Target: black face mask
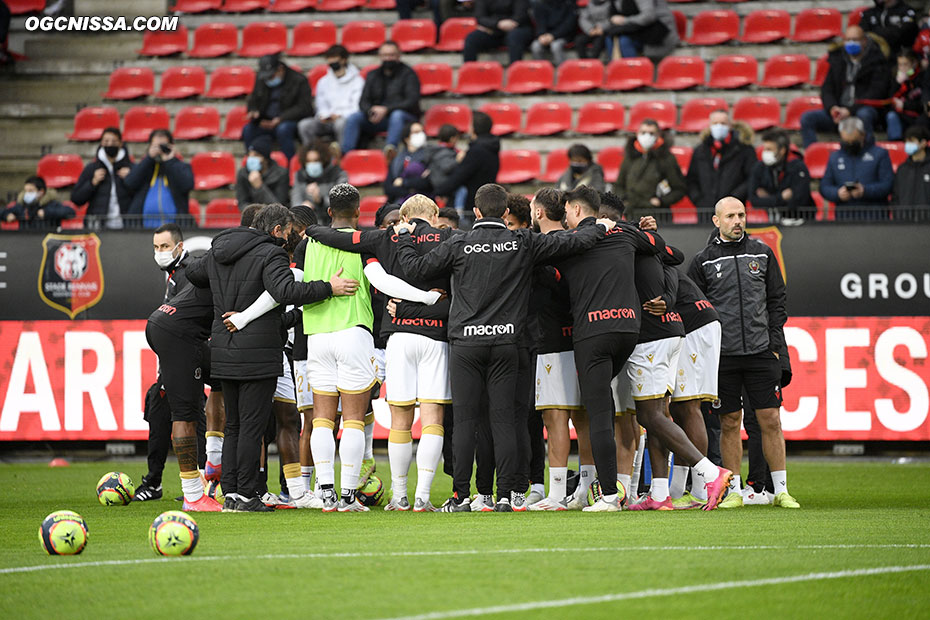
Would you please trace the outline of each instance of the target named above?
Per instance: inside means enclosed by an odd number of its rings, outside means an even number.
[[[335,72],[339,71],[343,66],[342,63],[337,61],[338,62],[329,63],[329,67]]]
[[[862,151],[863,145],[861,142],[855,141],[854,142],[842,141],[840,146],[851,155],[854,156],[858,156]]]
[[[111,146],[104,146],[103,149],[107,157],[111,158],[115,158],[118,154],[120,150],[119,146],[109,145]]]
[[[394,60],[387,60],[382,62],[382,69],[388,72],[395,72],[400,64],[400,61]]]
[[[588,164],[576,163],[570,163],[570,167],[573,173],[579,174],[584,172],[589,166]]]
[[[280,247],[284,247],[288,239],[281,237],[272,236],[273,241],[276,246]]]

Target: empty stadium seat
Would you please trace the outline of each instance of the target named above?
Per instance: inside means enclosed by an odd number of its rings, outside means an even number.
[[[742,88],[756,83],[758,76],[758,63],[755,57],[746,55],[723,55],[717,57],[712,63],[710,69],[710,76],[707,87],[714,89],[733,89]]]
[[[123,67],[116,69],[111,73],[107,92],[102,95],[104,99],[119,100],[129,100],[151,95],[154,91],[154,72],[148,67]]]
[[[320,0],[316,10],[323,12],[339,12],[352,10],[364,6],[366,0]]]
[[[670,147],[670,152],[675,158],[683,174],[687,174],[692,156],[693,152],[692,147],[684,145],[678,145]]]
[[[199,227],[202,222],[202,209],[200,204],[197,200],[193,198],[189,198],[188,205],[188,210],[191,216],[194,220]]]
[[[20,15],[42,11],[46,5],[46,0],[6,0],[6,3],[12,15]]]
[[[270,0],[225,0],[223,5],[220,11],[232,13],[242,13],[267,9],[270,3]]]
[[[222,133],[220,137],[226,140],[237,140],[241,139],[242,129],[248,121],[246,106],[236,106],[227,111],[225,125]]]
[[[511,134],[520,131],[522,124],[522,111],[519,105],[511,103],[503,103],[494,102],[481,105],[480,110],[490,116],[492,120],[492,128],[491,133],[496,136]]]
[[[686,41],[692,45],[716,45],[736,40],[739,34],[740,21],[737,12],[730,10],[711,10],[698,13],[692,20],[692,34]]]
[[[441,126],[445,124],[451,124],[461,131],[466,132],[469,130],[471,121],[471,110],[467,105],[461,104],[436,104],[429,108],[423,118],[423,123],[427,135],[432,137],[437,135]]]
[[[700,57],[678,56],[668,56],[658,63],[657,76],[654,87],[661,90],[680,90],[690,88],[704,84],[706,68],[704,62]]]
[[[732,116],[734,120],[745,122],[755,131],[770,128],[780,124],[781,110],[778,102],[774,97],[754,96],[748,96],[737,100],[733,107]]]
[[[604,172],[605,180],[610,183],[616,182],[619,175],[619,170],[625,155],[624,147],[607,147],[598,152],[596,158],[597,162],[602,168]]]
[[[124,116],[123,138],[124,142],[147,142],[151,131],[158,129],[170,129],[170,116],[166,108],[159,106],[135,106],[127,110]]]
[[[381,150],[356,150],[346,153],[341,160],[341,167],[348,173],[349,183],[356,186],[366,186],[383,182],[387,175],[387,163]]]
[[[235,182],[236,168],[235,161],[232,154],[224,151],[214,151],[210,152],[203,152],[194,154],[190,161],[194,177],[195,189],[200,190],[215,189],[231,185]],[[206,210],[209,214],[209,203]]]
[[[451,52],[461,52],[464,47],[464,41],[468,34],[477,28],[477,23],[475,17],[456,17],[445,20],[441,25],[439,31],[439,40],[435,46],[436,51]]]
[[[502,89],[503,69],[499,63],[492,61],[469,61],[463,63],[458,70],[458,81],[454,92],[458,94],[469,95],[482,94]]]
[[[237,53],[240,57],[259,57],[284,51],[287,45],[287,27],[281,22],[253,22],[246,25],[242,30],[242,43]]]
[[[838,142],[816,142],[811,144],[805,149],[804,156],[804,161],[809,171],[812,178],[819,179],[823,177],[830,155],[834,151],[839,150],[840,146]]]
[[[743,33],[739,41],[746,43],[771,43],[788,37],[790,33],[791,21],[790,15],[787,11],[781,10],[764,9],[751,12],[744,19]]]
[[[666,129],[674,127],[677,119],[677,110],[674,104],[668,101],[660,100],[638,102],[631,107],[627,125],[627,129],[631,131],[636,131],[644,118],[651,118],[657,121],[662,129]]]
[[[180,99],[204,94],[206,83],[206,73],[203,67],[192,65],[182,65],[167,68],[161,75],[161,85],[156,97],[162,99]]]
[[[214,10],[220,10],[222,4],[222,0],[176,0],[170,11],[177,12],[190,13],[194,14]]]
[[[589,102],[582,105],[579,111],[575,132],[598,135],[622,130],[624,126],[624,117],[625,113],[624,106],[618,102]]]
[[[604,80],[604,65],[599,59],[570,59],[559,65],[556,75],[554,90],[558,92],[569,93],[574,93],[601,88]]]
[[[765,62],[761,86],[768,88],[789,88],[808,83],[810,79],[811,70],[810,59],[804,54],[786,54],[773,56]]]
[[[362,227],[375,227],[374,219],[378,209],[385,204],[387,200],[385,196],[381,195],[379,196],[368,196],[361,198],[360,205],[360,209],[359,225]]]
[[[206,228],[227,228],[239,226],[241,219],[241,214],[238,208],[236,199],[232,198],[217,198],[212,200],[205,206],[203,216],[203,226]]]
[[[607,64],[604,89],[614,91],[627,91],[642,87],[653,86],[654,66],[650,59],[643,57],[635,58],[624,58],[613,60]]]
[[[820,96],[800,96],[790,101],[786,107],[785,121],[783,125],[783,129],[796,131],[800,129],[800,118],[806,111],[822,109],[823,105]]]
[[[904,142],[896,141],[887,141],[883,142],[877,142],[876,145],[887,150],[894,170],[896,172],[898,168],[908,157],[908,156],[904,149]]]
[[[436,42],[436,24],[430,19],[402,19],[397,21],[392,25],[390,38],[396,43],[402,52],[412,52],[432,47]]]
[[[453,87],[453,71],[451,67],[448,63],[420,63],[412,66],[420,81],[420,94],[423,96],[429,96],[444,92],[451,91]]]
[[[365,5],[367,9],[372,10],[393,10],[397,9],[395,0],[368,0],[367,4]]]
[[[808,8],[800,11],[795,18],[795,25],[791,40],[798,42],[815,42],[824,41],[841,35],[842,29],[842,16],[836,8]]]
[[[59,188],[75,184],[83,169],[83,162],[80,156],[75,154],[48,154],[40,158],[37,165],[36,174],[44,179],[48,187]]]
[[[317,4],[317,0],[276,0],[269,8],[270,12],[286,13],[301,12],[310,9],[315,9]]]
[[[670,206],[673,224],[698,224],[697,210],[689,198],[686,196]],[[736,0],[727,0],[731,2]]]
[[[816,61],[814,73],[814,77],[812,84],[816,86],[821,86],[823,83],[829,70],[829,63],[827,55],[824,55]]]
[[[518,94],[528,94],[547,90],[553,87],[555,71],[552,64],[548,61],[534,60],[522,60],[512,63],[508,68],[506,74],[506,85],[503,92]]]
[[[234,53],[238,46],[239,32],[233,23],[219,22],[203,23],[194,30],[193,44],[187,55],[194,58],[214,58]]]
[[[188,29],[180,23],[176,31],[146,31],[143,36],[143,44],[141,49],[137,50],[137,54],[145,56],[165,56],[187,52],[188,46]]]
[[[572,109],[567,102],[540,102],[532,105],[528,108],[522,133],[529,135],[545,136],[567,131],[571,126]]]
[[[715,97],[700,97],[686,102],[681,109],[681,118],[675,129],[681,132],[690,132],[697,133],[703,130],[709,126],[709,117],[712,112],[718,110],[728,110],[728,105],[724,99]]]
[[[351,53],[362,53],[374,51],[379,48],[386,38],[386,28],[383,22],[371,20],[359,20],[350,22],[342,27],[341,44]]]
[[[337,29],[334,22],[322,20],[312,20],[297,24],[293,30],[293,41],[291,46],[287,51],[288,56],[314,56],[322,54],[337,42]]]
[[[316,95],[316,85],[324,75],[325,76],[328,70],[328,65],[324,64],[318,64],[311,69],[307,74],[309,83],[310,83],[312,94]]]
[[[220,115],[216,108],[209,106],[188,106],[176,112],[173,135],[176,140],[196,140],[218,135],[220,131]]]
[[[567,153],[567,149],[556,149],[548,153],[546,157],[545,168],[539,179],[542,182],[551,184],[556,183],[569,167],[569,161]]]
[[[511,184],[524,183],[535,179],[540,176],[541,158],[538,151],[524,149],[504,150],[500,152],[500,166],[496,182],[503,184]]]
[[[255,80],[255,71],[250,66],[219,66],[211,73],[209,86],[205,93],[206,97],[219,99],[236,98],[245,96],[251,93]]]
[[[683,12],[676,10],[671,11],[675,20],[676,28],[680,40],[685,41],[687,37],[688,18]]]
[[[83,108],[76,113],[74,120],[74,131],[67,136],[69,140],[78,141],[96,141],[100,139],[103,129],[110,127],[119,127],[120,123],[119,111],[115,107],[105,106],[92,106]]]

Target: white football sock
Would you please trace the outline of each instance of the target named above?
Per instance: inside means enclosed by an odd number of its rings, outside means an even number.
[[[579,479],[578,487],[575,494],[576,497],[582,497],[578,494],[584,494],[586,495],[591,486],[596,475],[596,469],[595,465],[581,465]]]
[[[334,467],[335,453],[335,441],[333,435],[333,426],[317,425],[318,420],[314,420],[314,427],[311,434],[311,450],[317,474],[317,480],[320,485],[334,485],[335,479]]]
[[[669,493],[673,499],[678,499],[684,495],[688,475],[690,467],[675,465],[673,468],[672,478],[670,482]]]
[[[311,485],[314,470],[314,466],[301,466],[301,477],[303,481],[304,485],[305,491],[311,491],[313,487]]]
[[[691,489],[691,493],[697,500],[707,501],[707,495],[704,481],[697,472],[696,468],[691,468],[691,480],[692,484]]]
[[[372,422],[366,423],[364,428],[365,440],[364,454],[363,459],[367,460],[369,459],[373,459],[373,431],[374,425],[372,413]],[[366,416],[366,422],[368,417]]]
[[[650,496],[654,501],[663,502],[669,497],[669,482],[668,478],[653,478],[650,487]]]
[[[288,494],[293,501],[303,496],[306,492],[305,485],[299,463],[294,463],[284,464],[282,468],[284,471],[285,479],[288,490]]]
[[[431,487],[441,458],[444,439],[442,425],[426,425],[423,430],[418,444],[416,458],[418,478],[414,497],[428,503],[430,497]],[[406,478],[403,483],[406,485]]]
[[[198,472],[181,472],[181,484],[184,497],[186,502],[195,502],[201,499],[204,494],[203,482]],[[185,477],[185,474],[194,474],[190,477]]]
[[[542,496],[545,496],[545,485],[542,483],[535,483],[530,485],[530,493],[535,492]]]
[[[741,493],[741,489],[742,489],[740,481],[740,476],[735,474],[734,474],[730,483],[729,488],[728,486],[730,492]]]
[[[617,480],[618,484],[622,486],[626,497],[633,497],[633,495],[630,488],[632,484],[630,474],[617,474]]]
[[[208,435],[206,438],[206,450],[207,460],[213,465],[221,465],[222,461],[222,453],[224,437],[220,436],[212,436]]]
[[[787,474],[786,470],[781,470],[777,471],[771,471],[771,475],[773,482],[774,490],[774,494],[777,495],[780,493],[788,491],[787,486]]]
[[[560,501],[564,499],[567,493],[567,467],[549,467],[549,492],[548,497],[553,500]]]
[[[703,480],[705,484],[715,481],[719,474],[719,469],[708,459],[704,457],[692,467]]]
[[[410,431],[396,430],[392,429],[389,434],[388,447],[388,452],[392,481],[392,498],[407,497],[407,483],[410,465],[413,457],[413,445]]]
[[[343,421],[343,428],[339,448],[339,453],[341,464],[341,479],[342,495],[355,492],[358,484],[358,480],[365,448],[365,435],[361,421]]]

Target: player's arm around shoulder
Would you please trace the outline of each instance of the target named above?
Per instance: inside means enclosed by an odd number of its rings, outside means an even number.
[[[265,256],[262,275],[265,288],[279,304],[289,304],[300,305],[312,303],[326,299],[332,295],[334,287],[330,282],[317,281],[305,282],[295,282],[286,253],[280,248],[275,248]]]
[[[308,237],[327,246],[341,250],[354,253],[371,252],[385,231],[347,231],[339,230],[326,226],[314,225],[307,228],[306,233]]]

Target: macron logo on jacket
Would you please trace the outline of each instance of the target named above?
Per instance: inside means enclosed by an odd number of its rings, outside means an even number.
[[[489,336],[511,334],[515,334],[515,329],[513,323],[506,323],[508,324],[486,325],[468,325],[464,326],[464,336]]]

